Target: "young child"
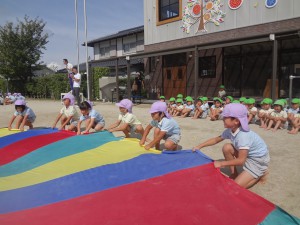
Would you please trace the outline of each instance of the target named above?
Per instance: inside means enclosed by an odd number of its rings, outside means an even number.
[[[66,126],[66,125],[70,125],[67,130],[72,131],[77,131],[77,127],[79,118],[79,115],[74,105],[75,101],[75,97],[72,94],[68,93],[63,97],[63,103],[64,105],[57,117],[55,121],[52,126],[52,128],[54,128],[60,119],[61,125],[59,128],[59,130],[64,130]]]
[[[220,85],[218,93],[218,97],[221,99],[225,98],[226,94],[225,87],[224,85]]]
[[[270,130],[273,126],[275,127],[271,130],[274,132],[277,131],[278,128],[284,128],[284,126],[287,120],[287,115],[286,111],[283,110],[284,106],[284,102],[281,100],[276,100],[274,104],[274,110],[273,110],[268,118],[269,120],[268,126],[266,129],[266,130]]]
[[[186,104],[184,105],[184,109],[183,109],[180,117],[182,118],[186,117],[190,115],[194,115],[195,106],[194,106],[193,102],[193,98],[189,96],[187,97],[186,98]]]
[[[214,103],[210,109],[209,117],[212,118],[209,120],[213,121],[217,121],[216,120],[222,119],[221,116],[221,114],[223,110],[222,104],[223,102],[220,98],[216,97],[213,99]]]
[[[243,104],[245,103],[246,99],[245,97],[241,97],[239,100],[240,103]]]
[[[261,108],[258,112],[257,117],[257,121],[260,121],[260,128],[266,128],[269,120],[269,117],[271,113],[273,110],[271,107],[273,100],[269,98],[265,98],[261,103]]]
[[[210,107],[208,103],[208,98],[205,96],[203,96],[202,99],[203,100],[203,104],[205,107],[207,111],[208,111]]]
[[[13,104],[16,100],[14,96],[10,93],[7,93],[6,98],[5,96],[4,104],[7,105]]]
[[[196,104],[194,115],[192,118],[193,119],[201,118],[205,119],[207,116],[207,112],[208,108],[206,108],[205,104],[203,104],[204,102],[203,98],[198,98],[198,100]]]
[[[232,96],[227,96],[225,100],[225,105],[232,103],[234,100]]]
[[[9,130],[11,130],[13,121],[17,118],[16,126],[14,127],[17,129],[21,129],[19,130],[24,131],[24,125],[29,126],[29,130],[33,128],[33,122],[35,121],[36,117],[36,116],[32,109],[26,106],[26,102],[23,100],[18,100],[16,101],[15,102],[15,110],[16,110],[13,115],[9,122],[8,127]]]
[[[223,119],[224,127],[227,128],[220,136],[210,139],[194,147],[193,150],[199,150],[205,147],[214,145],[226,139],[230,139],[232,143],[225,143],[222,149],[225,161],[214,161],[214,166],[217,168],[228,166],[230,166],[230,171],[231,173],[230,178],[234,179],[236,183],[245,188],[249,188],[255,184],[267,173],[268,165],[270,160],[269,153],[267,146],[260,136],[259,136],[254,132],[249,129],[247,116],[248,112],[246,107],[241,104],[229,104],[224,108],[223,115]],[[239,175],[236,166],[243,166],[243,171]]]
[[[288,111],[287,114],[288,112],[288,120],[290,124],[292,127],[292,129],[292,130],[287,133],[294,134],[296,130],[294,129],[293,128],[296,128],[296,126],[298,122],[299,118],[298,117],[299,112],[300,108],[299,110],[300,99],[295,98],[293,99],[292,99],[291,103],[291,107]],[[298,132],[297,130],[296,134]]]
[[[298,111],[298,113],[294,115],[294,120],[292,125],[292,129],[287,133],[291,134],[297,134],[299,132],[300,126],[300,111]]]
[[[89,132],[92,127],[95,131],[100,131],[104,128],[105,124],[105,120],[104,120],[103,116],[93,109],[92,110],[92,105],[91,103],[87,101],[84,101],[78,105],[82,114],[82,116],[80,116],[79,121],[77,127],[77,135],[90,133]],[[81,132],[81,124],[84,120],[86,125],[85,130]]]
[[[172,96],[169,100],[169,102],[167,106],[168,108],[168,113],[171,114],[173,113],[173,109],[176,107],[175,98],[173,97]]]
[[[179,97],[176,101],[176,106],[173,110],[173,112],[172,116],[177,117],[175,116],[180,116],[182,112],[183,108],[184,110],[183,100],[180,98]]]
[[[154,138],[150,143],[145,146],[145,149],[148,150],[155,146],[157,150],[158,149],[159,149],[161,139],[165,140],[164,147],[165,149],[170,150],[176,150],[179,142],[181,138],[181,131],[179,126],[175,120],[171,118],[167,111],[167,105],[161,102],[157,102],[153,103],[150,110],[151,116],[153,120],[150,123],[146,128],[142,138],[140,141],[140,146],[144,145],[147,137],[149,133],[153,127],[155,128],[154,133]]]
[[[115,105],[119,107],[119,109],[120,113],[118,119],[114,124],[110,125],[107,129],[109,132],[122,131],[125,135],[127,139],[135,133],[139,133],[137,134],[143,135],[144,131],[143,127],[141,123],[136,117],[136,116],[132,114],[132,110],[133,104],[129,99],[124,99]],[[167,103],[163,102],[161,103],[165,104]]]
[[[244,103],[248,109],[248,123],[255,123],[255,118],[257,114],[257,110],[258,111],[256,107],[255,106],[255,99],[251,98],[244,100]]]
[[[160,101],[165,102],[165,96],[160,96]]]
[[[176,98],[179,99],[183,99],[183,95],[182,94],[178,94]]]

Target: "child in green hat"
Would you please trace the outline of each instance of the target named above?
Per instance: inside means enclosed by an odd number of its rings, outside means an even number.
[[[299,107],[300,103],[300,99],[294,98],[291,102],[291,107],[288,111],[288,121],[289,121],[292,128],[288,133],[291,134],[297,134],[299,130],[300,120],[300,109]]]
[[[176,107],[174,108],[172,116],[177,117],[175,116],[180,116],[182,112],[182,111],[184,108],[183,104],[183,100],[180,98],[179,97],[176,101]]]
[[[261,108],[258,113],[258,119],[260,122],[260,128],[266,128],[269,120],[269,116],[273,110],[271,107],[273,100],[269,98],[266,98],[262,100],[261,104]]]
[[[218,97],[221,99],[226,96],[225,86],[224,85],[220,85],[218,93]]]
[[[173,111],[173,110],[176,106],[176,102],[175,104],[176,99],[173,97],[172,96],[169,100],[169,101],[167,105],[167,109],[169,114],[172,115]]]
[[[160,96],[160,101],[165,102],[165,96]]]
[[[190,115],[194,115],[195,105],[194,107],[193,98],[189,96],[187,97],[186,98],[186,104],[184,105],[184,109],[183,109],[180,117],[182,118],[186,117]]]
[[[193,116],[192,119],[203,118],[204,120],[207,116],[208,107],[207,109],[204,103],[204,99],[202,98],[198,98],[198,100],[195,107],[195,111]]]
[[[276,100],[274,104],[274,109],[271,113],[269,117],[268,128],[267,126],[266,130],[270,130],[273,127],[272,131],[274,132],[277,131],[278,128],[284,128],[284,124],[286,123],[287,119],[287,115],[286,111],[283,110],[284,108],[285,103],[281,100]]]
[[[214,102],[215,103],[211,106],[209,116],[211,121],[215,121],[221,119],[221,114],[223,110],[222,103],[223,103],[222,99],[218,98],[219,97],[215,97],[213,100]]]
[[[245,105],[248,110],[248,122],[251,123],[255,123],[255,121],[258,109],[257,111],[257,108],[255,106],[255,99],[253,98],[248,98],[250,99],[246,99],[244,102]]]

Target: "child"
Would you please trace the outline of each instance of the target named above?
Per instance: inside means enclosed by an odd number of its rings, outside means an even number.
[[[13,104],[16,100],[14,96],[10,93],[6,93],[8,94],[6,95],[4,104],[7,105]]]
[[[224,127],[227,128],[220,136],[210,139],[194,147],[193,151],[202,149],[204,147],[214,145],[226,139],[230,139],[232,143],[225,143],[222,149],[225,161],[214,161],[214,166],[217,168],[228,166],[230,166],[230,171],[231,173],[230,178],[234,179],[236,183],[245,188],[249,188],[258,182],[267,172],[269,161],[270,161],[269,152],[265,143],[257,134],[249,129],[247,114],[247,108],[241,104],[229,104],[224,108],[223,115],[223,119]],[[236,166],[243,166],[244,171],[239,175]]]
[[[91,103],[87,101],[84,101],[78,105],[82,114],[80,117],[77,127],[77,135],[90,133],[89,132],[89,131],[92,127],[95,131],[100,131],[104,128],[105,124],[105,121],[101,114],[100,114],[93,109],[92,110],[92,105]],[[85,122],[86,126],[85,130],[81,132],[81,124],[84,120]]]
[[[165,102],[165,96],[160,96],[160,101]]]
[[[294,115],[294,120],[292,125],[292,129],[287,133],[292,134],[297,134],[300,128],[300,111],[298,111],[298,113]]]
[[[232,103],[234,100],[232,96],[227,96],[225,100],[225,105]]]
[[[25,101],[23,100],[19,100],[15,101],[15,110],[16,110],[14,114],[10,120],[8,125],[8,129],[11,130],[13,128],[11,127],[13,122],[17,117],[17,122],[15,127],[16,129],[20,129],[22,132],[24,129],[24,125],[29,126],[29,130],[33,128],[33,122],[35,121],[36,117],[36,116],[32,110],[31,108],[27,107]]]
[[[203,104],[205,107],[207,111],[210,107],[208,103],[208,99],[205,95],[203,98],[202,96]]]
[[[111,125],[107,128],[109,132],[121,131],[125,134],[126,138],[129,138],[133,133],[137,133],[141,135],[143,135],[144,131],[143,127],[141,123],[136,117],[136,116],[132,114],[132,110],[133,104],[129,99],[123,99],[123,100],[116,104],[119,108],[120,114],[117,121],[113,124]],[[167,104],[165,103],[163,102],[163,104]]]
[[[214,121],[215,121],[219,119],[223,119],[221,118],[221,114],[223,110],[222,104],[223,102],[220,98],[216,97],[213,99],[214,103],[210,109],[209,117],[212,118],[209,120]]]
[[[176,107],[175,98],[173,97],[172,96],[169,100],[169,102],[167,106],[168,108],[168,113],[171,114],[173,113],[173,109]]]
[[[256,117],[258,109],[257,111],[257,108],[253,105],[255,105],[255,99],[251,98],[247,99],[244,102],[244,103],[248,109],[248,123],[255,123],[255,117]]]
[[[179,99],[183,99],[183,95],[182,94],[178,94],[176,98]]]
[[[166,140],[164,146],[165,149],[170,150],[176,150],[179,142],[181,138],[181,131],[176,121],[173,119],[171,117],[168,113],[166,104],[165,104],[161,102],[156,102],[154,103],[153,103],[150,110],[151,116],[153,120],[150,123],[146,128],[140,143],[141,146],[145,144],[146,139],[150,131],[153,127],[155,127],[154,134],[154,139],[150,143],[145,146],[145,149],[148,150],[155,146],[158,150],[160,146],[160,142],[162,139]]]
[[[240,103],[243,104],[245,103],[246,99],[245,97],[241,97],[239,100]]]
[[[269,98],[265,98],[261,103],[261,108],[258,113],[257,118],[257,120],[260,120],[260,128],[266,128],[267,126],[268,120],[269,122],[269,117],[271,113],[274,110],[271,107],[273,100]]]
[[[75,101],[75,97],[71,94],[69,93],[65,95],[64,94],[63,101],[64,106],[61,110],[52,126],[52,128],[55,128],[59,120],[61,121],[61,125],[59,128],[59,130],[64,130],[66,125],[70,125],[67,130],[72,131],[76,131],[77,129],[78,122],[79,118],[79,115],[74,105]]]
[[[194,115],[192,118],[193,119],[201,118],[205,119],[207,116],[207,112],[208,108],[205,108],[207,107],[203,104],[204,102],[203,98],[198,98],[198,100],[196,104]]]
[[[299,110],[300,99],[295,98],[293,99],[292,99],[291,103],[291,107],[288,111],[288,120],[290,123],[292,127],[292,128],[296,128],[296,126],[295,126],[298,122],[299,119],[297,113],[298,115],[300,108]],[[293,129],[287,133],[294,134],[296,130],[294,129]],[[298,132],[297,130],[296,134]]]
[[[186,96],[186,102],[188,102],[184,105],[184,109],[182,110],[181,117],[182,118],[186,117],[190,115],[194,115],[195,106],[194,106],[192,97],[188,96],[187,98]]]
[[[274,127],[272,130],[273,132],[277,131],[278,128],[284,128],[284,126],[287,120],[287,115],[286,111],[283,110],[284,106],[284,102],[281,100],[276,100],[274,104],[274,109],[271,113],[268,119],[269,119],[268,128],[267,126],[266,130],[270,130],[274,125]]]
[[[181,115],[183,108],[184,110],[183,100],[180,98],[179,97],[176,101],[176,106],[173,110],[173,112],[172,116],[176,117],[177,116]]]
[[[220,85],[218,93],[218,97],[221,99],[224,99],[222,98],[226,96],[225,86],[224,85]]]

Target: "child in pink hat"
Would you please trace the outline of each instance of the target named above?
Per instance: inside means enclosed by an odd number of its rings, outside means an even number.
[[[227,128],[220,136],[210,139],[194,147],[193,150],[199,150],[207,146],[212,146],[228,138],[233,143],[225,143],[222,149],[225,161],[214,161],[214,166],[217,168],[228,166],[230,166],[230,171],[231,173],[230,178],[234,179],[236,183],[243,187],[248,188],[252,187],[255,184],[263,177],[267,174],[268,165],[270,160],[269,153],[267,146],[260,136],[259,136],[254,132],[249,130],[247,114],[248,116],[248,110],[244,105],[231,103],[224,108],[222,115],[223,117],[224,127]],[[243,166],[244,172],[238,173],[236,166]]]
[[[27,106],[26,107],[26,102],[23,100],[16,100],[15,103],[15,111],[9,122],[8,127],[9,131],[10,130],[12,129],[12,125],[15,119],[17,119],[16,125],[15,128],[20,130],[23,131],[25,125],[30,127],[28,128],[32,129],[33,127],[33,122],[35,121],[36,117],[36,116],[32,109]]]
[[[145,149],[148,150],[155,146],[158,150],[160,146],[160,142],[163,138],[165,141],[164,148],[168,150],[176,150],[179,142],[181,138],[181,131],[179,126],[175,120],[171,118],[167,110],[167,106],[165,102],[159,101],[152,104],[150,111],[152,119],[153,119],[150,123],[146,128],[143,136],[140,142],[140,145],[143,146],[149,133],[152,128],[155,128],[154,133],[154,138],[149,144],[145,145]]]
[[[144,131],[142,124],[137,118],[136,116],[132,114],[132,110],[133,104],[131,100],[127,99],[124,99],[115,105],[119,107],[119,109],[120,113],[117,121],[108,127],[107,130],[110,132],[122,131],[125,135],[127,139],[135,133],[138,134],[143,135]]]
[[[68,93],[63,97],[63,102],[64,106],[63,107],[60,111],[55,121],[52,126],[52,128],[55,128],[59,120],[60,120],[61,126],[60,124],[59,130],[64,130],[68,124],[69,126],[67,130],[74,131],[78,130],[77,129],[78,122],[79,118],[79,115],[74,105],[75,101],[75,97],[72,94]]]

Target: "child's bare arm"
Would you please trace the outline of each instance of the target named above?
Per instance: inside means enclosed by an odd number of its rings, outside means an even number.
[[[215,137],[208,140],[203,143],[200,144],[194,147],[193,146],[193,151],[198,150],[196,149],[201,149],[201,148],[214,145],[224,140],[221,136],[217,136],[219,137]]]
[[[216,168],[228,166],[240,166],[244,165],[245,162],[248,156],[248,150],[244,149],[240,149],[238,152],[238,157],[228,161],[214,161],[214,165]]]
[[[107,129],[108,130],[110,130],[118,126],[121,122],[121,120],[117,120],[116,122],[110,125]]]
[[[160,131],[158,135],[156,136],[154,140],[149,143],[149,144],[145,146],[145,149],[148,150],[152,147],[156,145],[156,143],[159,143],[162,138],[163,138],[166,133],[166,131]]]
[[[69,122],[70,121],[72,121],[70,120],[74,117],[73,116],[69,116],[65,122],[61,125],[61,128],[65,127]]]
[[[11,126],[16,117],[17,116],[13,115],[10,120],[8,125],[8,129],[11,130]]]
[[[80,131],[81,129],[81,125],[82,121],[80,120],[78,121],[77,130],[77,135],[78,135],[82,132]]]
[[[111,132],[119,131],[123,131],[126,130],[129,125],[128,123],[124,123],[119,126],[116,126],[116,127],[109,130]]]
[[[56,118],[55,122],[53,123],[52,128],[55,128],[57,123],[58,123],[58,122],[62,115],[60,112]]]
[[[25,115],[23,119],[21,124],[20,125],[20,130],[23,131],[24,129],[24,127],[28,118],[28,115]]]
[[[141,146],[145,144],[146,139],[150,131],[153,127],[149,124],[148,124],[144,131],[143,135],[139,143]]]
[[[89,132],[89,131],[92,127],[94,123],[95,119],[96,118],[91,118],[89,123],[84,132],[85,133]]]

